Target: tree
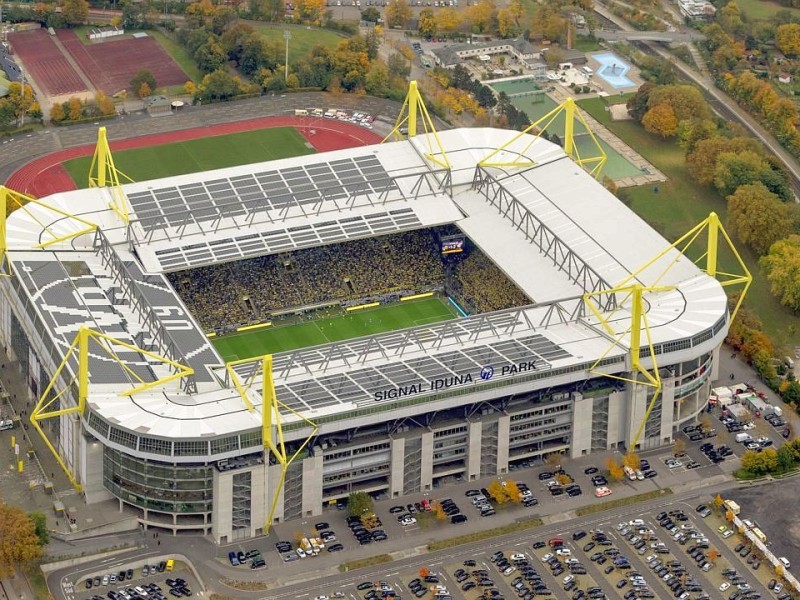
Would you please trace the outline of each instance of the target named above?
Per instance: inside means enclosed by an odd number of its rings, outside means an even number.
[[[522,493],[515,481],[511,480],[507,480],[505,488],[508,496],[511,501],[515,503],[521,503],[522,499]]]
[[[429,576],[430,575],[430,571],[427,567],[423,566],[419,569],[418,573],[421,579]]]
[[[67,26],[71,27],[85,23],[88,17],[89,7],[87,0],[64,0],[61,7],[61,14]]]
[[[621,465],[612,457],[608,457],[606,460],[605,465],[608,470],[610,478],[616,481],[622,480],[625,476],[624,471]]]
[[[719,192],[726,197],[732,194],[742,185],[752,184],[760,181],[771,191],[780,195],[783,183],[773,170],[769,162],[757,152],[749,150],[738,152],[723,152],[718,156],[714,175],[714,184]]]
[[[389,27],[396,27],[405,28],[412,16],[412,12],[406,0],[390,0],[386,10],[386,20]]]
[[[676,457],[686,452],[686,443],[684,439],[680,438],[676,438],[673,443],[672,447],[673,453]]]
[[[36,532],[36,526],[33,520],[20,509],[6,504],[0,500],[0,579],[5,579],[13,576],[16,567],[21,564],[39,558],[42,553],[41,541]]]
[[[545,460],[546,464],[550,467],[554,469],[560,467],[561,463],[563,457],[561,453],[555,452],[548,455]]]
[[[137,96],[142,99],[149,97],[152,93],[150,86],[146,82],[142,82],[140,86],[137,91]]]
[[[34,524],[35,532],[39,540],[40,545],[45,547],[49,542],[49,532],[47,526],[47,518],[42,512],[33,512],[28,515]]]
[[[716,548],[710,548],[706,553],[708,561],[712,562],[710,563],[715,563],[717,559],[721,556],[719,552]]]
[[[95,102],[101,115],[106,116],[112,115],[116,113],[116,107],[112,99],[111,99],[103,92],[98,90],[95,95]]]
[[[702,185],[713,184],[716,171],[718,157],[724,152],[735,153],[747,150],[758,150],[757,144],[751,138],[739,137],[729,138],[721,136],[714,136],[697,143],[694,150],[687,155],[686,163],[690,173],[695,180]]]
[[[325,13],[325,9],[326,5],[325,0],[296,0],[295,5],[295,19],[301,22],[307,22],[320,24]]]
[[[406,79],[409,77],[411,70],[411,66],[402,54],[395,52],[388,56],[387,64],[390,78],[401,78]]]
[[[678,119],[672,107],[665,103],[655,105],[649,109],[642,119],[642,124],[646,131],[654,134],[659,135],[663,138],[672,137],[676,134],[678,125]]]
[[[800,53],[800,24],[796,23],[789,23],[778,25],[775,30],[775,39],[778,49],[786,55],[793,56]]]
[[[212,16],[211,27],[213,32],[218,35],[222,35],[228,28],[228,27],[238,20],[238,13],[233,7],[222,5],[217,7]]]
[[[433,502],[432,505],[432,510],[437,519],[443,520],[447,518],[447,516],[440,502]],[[425,575],[421,576],[425,578]]]
[[[746,451],[741,460],[742,468],[755,475],[763,475],[777,471],[778,460],[777,453],[773,448],[768,448],[761,452]]]
[[[505,488],[499,480],[494,480],[488,485],[487,490],[491,498],[499,505],[507,503],[510,499]]]
[[[498,26],[498,33],[501,38],[513,38],[519,35],[520,31],[519,21],[515,10],[511,7],[507,7],[499,10],[497,14]]]
[[[54,103],[51,107],[50,114],[50,118],[52,122],[58,123],[64,120],[66,116],[63,105],[59,103]]]
[[[157,83],[155,78],[151,71],[147,69],[142,69],[136,73],[130,82],[130,88],[136,92],[140,90],[142,83],[147,83],[151,92],[157,89]]]
[[[365,515],[373,512],[374,503],[372,497],[364,491],[360,491],[349,494],[348,499],[348,512],[350,516],[362,517]]]
[[[284,0],[249,0],[250,15],[253,19],[271,22],[282,21],[285,13],[285,4]]]
[[[640,86],[635,94],[629,98],[626,104],[629,114],[635,121],[641,121],[643,117],[648,110],[648,105],[650,92],[656,87],[653,83],[646,82]]]
[[[782,202],[760,182],[739,186],[734,193],[728,197],[728,226],[742,242],[748,245],[759,255],[765,255],[773,243],[790,235],[794,229],[794,219],[791,208]]]
[[[418,19],[418,29],[421,36],[428,37],[434,36],[437,31],[437,23],[432,9],[426,7],[420,11]]]
[[[443,32],[450,32],[455,31],[461,22],[461,13],[453,7],[440,8],[440,9],[435,16],[437,29]]]
[[[677,136],[679,145],[687,154],[693,151],[698,143],[715,135],[717,131],[717,125],[715,121],[710,119],[693,119],[682,120],[678,124]]]
[[[380,12],[376,7],[370,6],[361,12],[361,19],[366,22],[373,23],[377,23],[380,18]]]
[[[206,73],[211,73],[224,67],[227,60],[227,55],[218,40],[217,36],[208,36],[207,41],[196,49],[193,57],[199,68]]]
[[[639,469],[641,462],[639,457],[635,452],[630,452],[625,454],[623,458],[623,465],[629,468],[634,470]]]
[[[75,121],[80,120],[83,116],[83,105],[79,98],[75,97],[72,97],[68,100],[67,105],[68,109],[67,114],[69,121]]]
[[[715,497],[713,501],[713,503],[714,507],[718,509],[722,507],[724,505],[724,501],[720,494],[718,493]]]
[[[709,105],[700,90],[696,86],[685,84],[677,84],[673,85],[663,85],[657,86],[651,90],[648,96],[648,107],[652,108],[661,104],[667,104],[672,108],[678,121],[694,118],[707,119],[713,116]]]
[[[365,89],[368,94],[375,96],[381,96],[385,94],[388,89],[389,83],[389,74],[386,65],[381,61],[375,61],[372,66],[365,79]]]
[[[472,25],[472,29],[477,33],[483,33],[487,31],[491,28],[495,13],[495,6],[491,0],[481,0],[474,4],[467,9],[467,18]]]

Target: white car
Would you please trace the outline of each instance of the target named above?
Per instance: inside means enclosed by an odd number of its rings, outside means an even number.
[[[567,556],[567,557],[571,556],[571,550],[567,548],[560,548],[556,550],[556,554],[560,556]]]
[[[548,553],[544,555],[541,560],[542,562],[546,562],[553,558],[553,554],[552,553]]]
[[[786,569],[790,569],[791,568],[791,564],[789,560],[785,557],[779,557],[779,561],[783,564]]]
[[[417,523],[417,520],[413,517],[408,516],[402,519],[400,523],[404,526],[409,526]]]
[[[316,596],[314,600],[329,600],[328,596],[326,595],[319,595],[321,596]]]
[[[783,584],[779,583],[776,583],[775,588],[774,586],[773,591],[775,594],[779,594],[783,591],[784,587]]]
[[[722,533],[722,537],[725,539],[726,539],[732,536],[735,533],[732,531],[733,530],[727,529]]]
[[[510,560],[512,561],[516,561],[527,560],[527,558],[525,554],[519,553],[515,553],[510,556]]]

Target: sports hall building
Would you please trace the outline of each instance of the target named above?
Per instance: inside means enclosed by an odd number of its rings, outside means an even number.
[[[40,423],[89,504],[110,499],[137,509],[144,526],[211,535],[220,543],[262,534],[271,512],[273,523],[320,514],[324,506],[359,489],[394,497],[505,473],[556,452],[572,457],[630,447],[645,416],[653,388],[624,381],[636,378],[629,353],[631,312],[620,293],[594,296],[608,329],[587,306],[583,294],[610,289],[627,279],[660,289],[644,294],[644,310],[663,387],[638,439],[639,449],[671,443],[675,430],[704,410],[730,317],[722,286],[676,250],[638,271],[669,244],[554,144],[525,134],[494,158],[509,161],[523,157],[536,164],[523,168],[479,166],[489,153],[511,142],[517,132],[488,127],[439,132],[449,169],[429,160],[425,137],[125,185],[129,222],[113,209],[114,189],[98,188],[56,194],[11,214],[6,225],[8,277],[1,278],[0,340],[24,368],[32,402],[37,402],[57,374],[46,399],[63,412]],[[274,355],[272,373],[276,395],[285,408],[264,427],[260,374],[251,387],[236,389],[232,375],[165,274],[208,265],[439,226],[455,226],[531,300],[529,305]],[[286,470],[265,447],[265,440],[277,445],[283,436],[288,454],[310,441]],[[83,326],[105,336],[83,346],[72,346]],[[257,362],[234,367],[241,382],[257,371]],[[641,346],[642,365],[653,365],[649,346]],[[87,367],[88,381],[81,383],[81,364]],[[190,368],[176,378],[176,364]]]

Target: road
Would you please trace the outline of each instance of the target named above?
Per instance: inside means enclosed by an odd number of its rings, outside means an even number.
[[[701,74],[666,50],[655,43],[642,41],[638,43],[645,46],[651,51],[671,62],[682,76],[699,86],[711,98],[714,109],[724,118],[736,121],[742,125],[782,162],[790,176],[796,199],[800,198],[800,163],[787,151],[780,144],[776,139],[751,116],[738,106],[734,100],[716,87],[712,78]],[[594,9],[599,15],[613,23],[622,30],[633,31],[632,27],[615,15],[602,4],[596,1]]]

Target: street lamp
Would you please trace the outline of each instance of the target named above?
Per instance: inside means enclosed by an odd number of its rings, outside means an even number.
[[[291,33],[288,29],[284,31],[285,47],[285,81],[288,80],[288,67],[289,45],[289,41],[291,38]]]

